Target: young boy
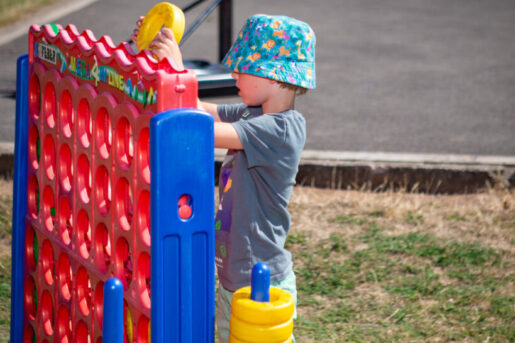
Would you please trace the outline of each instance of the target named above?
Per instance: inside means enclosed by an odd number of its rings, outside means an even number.
[[[215,146],[229,149],[221,168],[219,184],[220,205],[215,218],[216,263],[218,275],[221,285],[219,290],[216,320],[220,342],[228,342],[232,293],[238,289],[250,284],[252,266],[258,262],[266,262],[270,268],[272,285],[289,291],[296,298],[296,282],[292,267],[291,255],[284,247],[290,224],[290,216],[287,209],[305,140],[305,119],[294,109],[295,95],[315,87],[315,34],[308,24],[285,16],[254,15],[247,20],[231,49],[222,62],[232,70],[243,103],[238,105],[220,105],[199,101],[198,106],[211,114],[215,120]],[[172,57],[182,69],[182,58],[177,44],[170,29],[163,29],[149,47],[158,58]]]

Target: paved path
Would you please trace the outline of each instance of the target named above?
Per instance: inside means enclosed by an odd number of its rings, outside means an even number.
[[[466,0],[323,0],[270,0],[252,1],[234,0],[234,35],[239,29],[247,16],[256,13],[287,14],[309,22],[317,34],[317,66],[318,88],[297,100],[297,108],[305,114],[308,125],[307,150],[317,150],[426,154],[515,155],[515,2],[511,0],[474,1]],[[80,10],[58,18],[38,17],[45,22],[73,23],[81,30],[89,28],[98,36],[108,33],[116,43],[127,39],[136,19],[159,1],[89,0],[90,4]],[[0,141],[13,141],[15,72],[16,57],[27,51],[27,39],[25,35],[0,46]],[[217,16],[213,13],[183,47],[184,57],[190,59],[200,58],[215,61],[217,57]],[[213,98],[217,102],[236,102],[237,97]],[[187,13],[187,22],[192,22],[200,11]],[[174,0],[181,7],[192,1]],[[7,33],[0,31],[0,44]]]

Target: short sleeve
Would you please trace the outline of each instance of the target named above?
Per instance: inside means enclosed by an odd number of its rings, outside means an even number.
[[[244,111],[247,106],[244,104],[222,104],[217,106],[218,115],[219,115],[221,121],[230,123],[238,121],[241,117],[242,112]]]
[[[284,148],[285,137],[287,130],[287,123],[281,114],[266,114],[254,118],[231,123],[237,132],[244,149],[250,167],[266,165],[274,162],[284,154]]]

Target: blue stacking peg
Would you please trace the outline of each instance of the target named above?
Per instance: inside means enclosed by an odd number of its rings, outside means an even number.
[[[259,302],[270,302],[270,270],[267,264],[259,262],[260,263],[255,264],[252,270],[251,283],[251,300]]]

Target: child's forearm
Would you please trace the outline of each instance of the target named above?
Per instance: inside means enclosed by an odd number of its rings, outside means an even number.
[[[206,102],[199,99],[197,99],[197,106],[198,108],[207,112],[211,115],[212,115],[215,121],[219,122],[220,120],[217,109],[217,104],[213,103]]]

